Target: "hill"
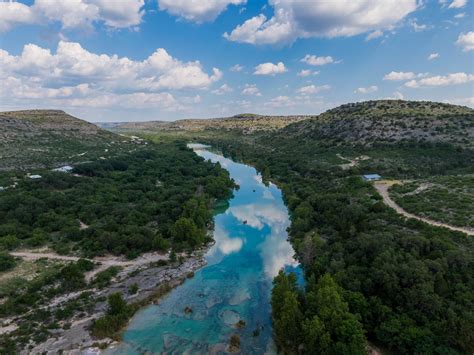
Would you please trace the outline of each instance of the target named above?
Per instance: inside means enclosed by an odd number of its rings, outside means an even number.
[[[102,127],[120,131],[149,131],[147,132],[159,131],[176,132],[176,131],[199,132],[213,130],[238,131],[244,134],[249,134],[262,131],[273,131],[281,129],[290,124],[310,118],[312,116],[303,116],[299,115],[289,116],[270,116],[251,114],[241,114],[230,117],[206,119],[187,119],[170,122],[159,121],[137,122],[131,122],[120,124],[107,124]]]
[[[4,170],[51,166],[66,163],[88,160],[122,150],[131,142],[128,138],[124,138],[100,128],[95,125],[74,117],[60,110],[26,110],[20,111],[0,112],[0,169]]]
[[[334,144],[365,145],[371,145],[375,143],[390,143],[411,141],[428,142],[442,142],[465,146],[474,146],[474,110],[466,107],[425,101],[379,100],[356,103],[349,103],[327,111],[321,115],[291,125],[282,130],[281,135],[283,137],[324,140]]]

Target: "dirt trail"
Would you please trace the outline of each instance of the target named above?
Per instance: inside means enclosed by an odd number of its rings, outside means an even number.
[[[103,271],[112,266],[119,266],[129,271],[153,262],[156,262],[160,260],[168,260],[169,258],[168,254],[150,253],[146,253],[133,260],[124,260],[118,257],[110,256],[102,257],[98,257],[94,259],[86,259],[96,263],[101,263],[91,271],[85,274],[86,281],[90,281],[95,275],[102,271]],[[50,252],[40,252],[25,251],[21,252],[11,252],[10,254],[17,257],[20,257],[26,260],[37,260],[43,258],[67,261],[77,261],[81,258],[73,256],[66,256],[57,254]]]
[[[383,180],[374,182],[374,186],[379,193],[382,197],[385,204],[392,208],[398,213],[403,215],[408,218],[411,218],[419,220],[434,226],[442,227],[447,228],[451,230],[465,233],[469,235],[474,235],[474,230],[468,228],[458,227],[450,225],[427,218],[417,216],[413,214],[406,211],[394,201],[390,198],[389,194],[388,189],[395,184],[399,184],[402,182],[395,180]]]

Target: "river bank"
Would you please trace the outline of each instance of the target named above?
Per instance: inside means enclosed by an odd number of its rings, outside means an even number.
[[[107,308],[107,297],[112,294],[118,292],[122,294],[124,299],[130,304],[137,304],[142,307],[159,301],[160,297],[183,282],[206,264],[203,256],[212,245],[212,243],[188,256],[180,256],[181,262],[152,262],[148,264],[141,263],[137,266],[124,267],[112,281],[110,285],[102,289],[90,288],[77,292],[71,297],[64,295],[62,300],[57,300],[49,305],[47,310],[54,312],[67,302],[76,300],[86,293],[92,293],[93,307],[88,311],[76,314],[61,323],[62,328],[51,330],[51,336],[45,341],[39,344],[29,344],[22,350],[20,354],[56,354],[60,353],[69,354],[98,354],[103,349],[114,346],[118,343],[112,339],[94,339],[89,331],[94,321],[104,315]],[[136,293],[130,293],[133,288],[137,289]]]

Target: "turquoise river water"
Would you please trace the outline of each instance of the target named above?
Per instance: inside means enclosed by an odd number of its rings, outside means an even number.
[[[242,353],[251,354],[276,353],[272,335],[270,299],[273,278],[282,267],[302,274],[294,257],[294,252],[287,239],[287,228],[290,222],[287,209],[283,201],[281,191],[273,184],[265,185],[256,170],[249,166],[237,163],[220,155],[210,152],[202,145],[190,145],[197,154],[213,162],[219,162],[241,188],[235,191],[226,211],[215,216],[215,228],[213,234],[215,243],[205,255],[207,265],[195,273],[194,277],[188,280],[165,296],[158,305],[150,305],[137,313],[124,333],[123,344],[113,351],[117,354],[144,354],[167,353],[177,354],[186,353],[218,354],[225,353],[231,334],[240,335]],[[239,320],[245,321],[245,326],[239,329],[235,326]],[[190,307],[193,313],[186,314],[185,307]]]

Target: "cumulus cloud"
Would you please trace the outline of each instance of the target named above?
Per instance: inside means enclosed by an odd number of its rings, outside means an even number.
[[[459,73],[454,73],[443,76],[440,75],[428,77],[417,80],[412,80],[405,83],[405,86],[411,88],[434,87],[447,86],[463,84],[468,83],[474,81],[474,75],[470,74],[467,74],[463,72],[457,72]]]
[[[355,90],[354,93],[366,94],[373,93],[377,91],[378,91],[378,87],[374,85],[367,87],[360,87]]]
[[[183,62],[169,55],[166,50],[159,48],[144,61],[136,61],[114,55],[97,54],[87,51],[79,43],[60,41],[55,53],[33,44],[25,45],[21,54],[16,56],[0,49],[0,65],[1,97],[8,100],[17,99],[60,99],[66,105],[102,107],[112,105],[124,106],[143,105],[160,106],[168,108],[179,106],[173,95],[163,91],[170,90],[206,88],[221,78],[222,74],[216,67],[211,74],[207,74],[198,61],[190,62]]]
[[[23,24],[31,24],[35,22],[36,18],[33,12],[30,7],[21,3],[13,2],[0,2],[0,32],[4,32],[10,30],[13,26]]]
[[[233,89],[229,86],[226,84],[224,84],[217,89],[211,92],[217,95],[223,95],[227,93],[233,92]]]
[[[261,94],[256,84],[245,84],[245,85],[241,93],[242,95],[255,96],[261,96]]]
[[[269,19],[263,14],[258,15],[244,22],[229,33],[224,33],[225,38],[231,41],[258,45],[267,44],[290,43],[298,38],[352,36],[376,30],[390,29],[409,14],[415,11],[420,4],[418,0],[407,0],[403,1],[393,0],[378,1],[366,0],[353,1],[349,0],[337,0],[333,1],[315,0],[310,2],[294,0],[269,0],[269,4],[274,7],[274,16]]]
[[[314,94],[318,93],[322,91],[326,91],[330,89],[331,87],[328,85],[317,86],[313,85],[307,85],[309,86],[304,86],[298,89],[297,91],[299,94],[306,95]]]
[[[287,70],[283,62],[280,62],[276,64],[270,63],[272,62],[266,62],[268,63],[263,63],[256,66],[255,68],[254,75],[272,75],[272,76],[286,72]]]
[[[319,71],[315,71],[308,69],[304,69],[306,70],[302,70],[296,74],[301,77],[305,77],[317,75],[321,72]]]
[[[474,50],[474,31],[472,31],[465,33],[461,33],[458,37],[457,41],[456,42],[457,45],[462,47],[463,51],[470,51]]]
[[[428,60],[433,60],[439,58],[439,53],[432,53],[428,56]]]
[[[212,21],[230,5],[238,5],[245,4],[247,0],[200,0],[196,1],[184,0],[158,0],[159,10],[166,11],[175,16],[181,17],[187,20],[199,23],[210,21]]]
[[[412,79],[416,77],[416,74],[412,72],[398,72],[392,71],[384,76],[383,79],[384,80],[395,81],[399,81],[408,80]]]
[[[328,64],[333,63],[335,62],[333,58],[330,56],[323,56],[319,57],[315,55],[311,55],[307,54],[304,58],[301,59],[301,62],[307,63],[307,64],[315,66],[320,66]]]
[[[35,0],[34,4],[29,6],[15,2],[0,2],[0,31],[6,31],[17,25],[26,24],[40,24],[60,22],[63,29],[69,29],[81,27],[89,27],[96,22],[102,22],[107,26],[113,28],[123,28],[132,27],[140,24],[144,13],[144,0],[124,0],[112,2],[107,0]]]

